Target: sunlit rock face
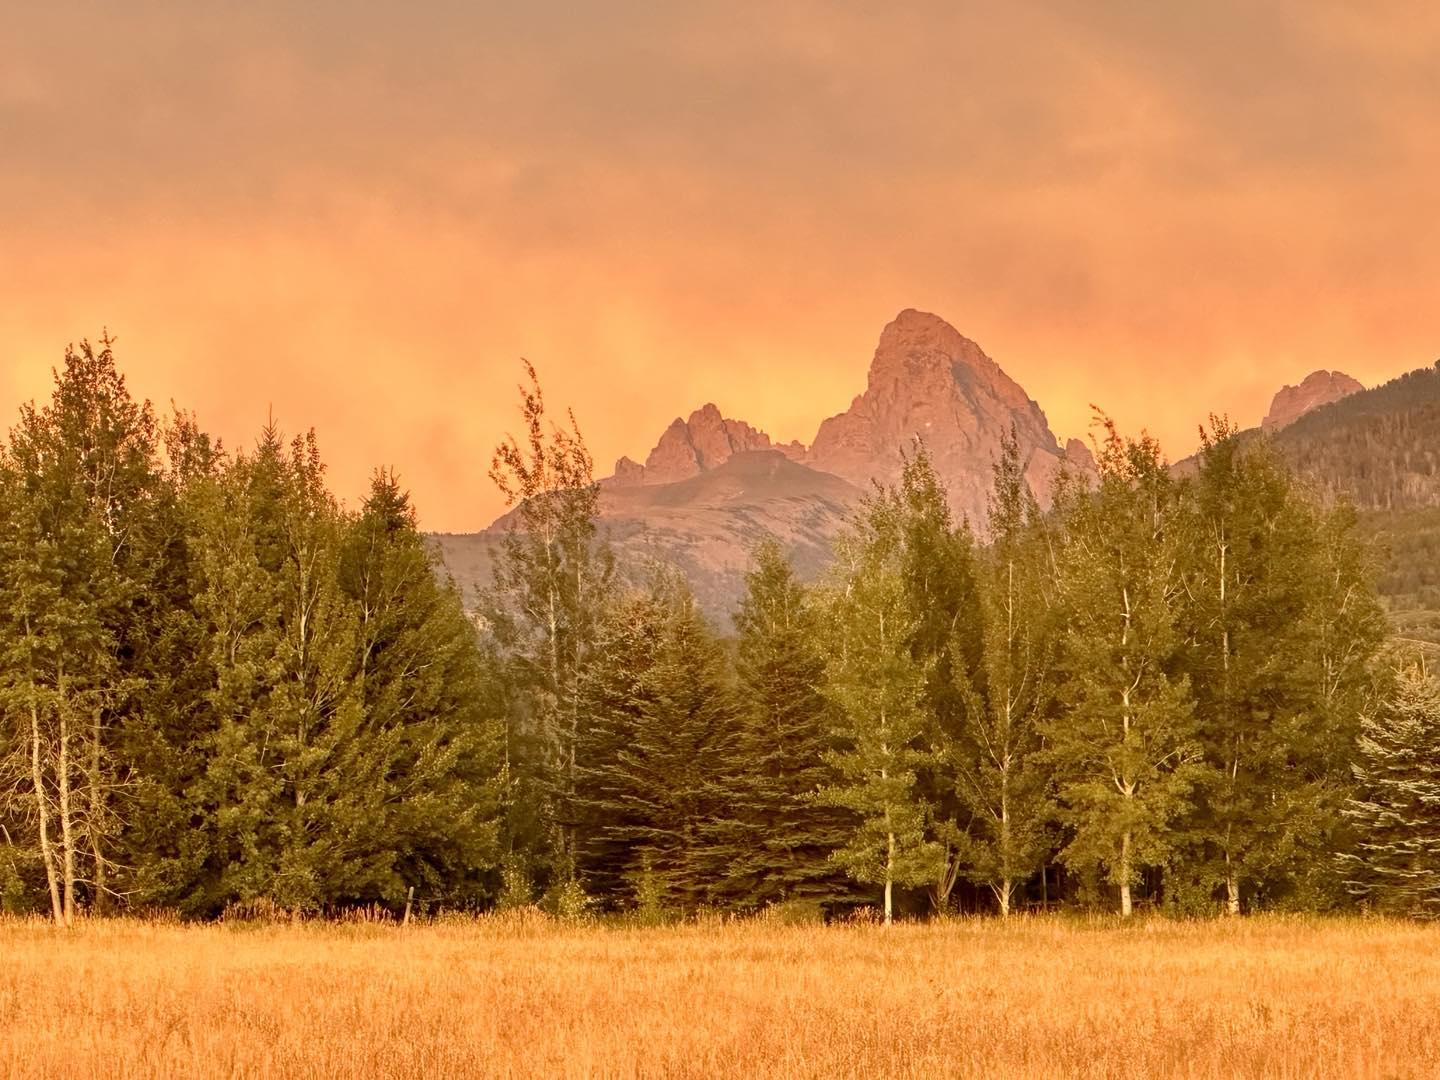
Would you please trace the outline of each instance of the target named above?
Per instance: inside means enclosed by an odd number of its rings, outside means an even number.
[[[1278,431],[1313,410],[1340,400],[1365,388],[1361,383],[1342,372],[1320,370],[1310,374],[1297,386],[1285,385],[1273,398],[1269,411],[1260,426],[1267,432]]]
[[[716,405],[707,403],[684,420],[677,417],[664,432],[641,467],[627,457],[617,462],[615,476],[608,482],[618,486],[673,483],[718,468],[736,454],[775,449],[793,459],[803,453],[803,447],[798,443],[774,445],[769,436],[743,421],[724,418]]]
[[[907,308],[884,328],[869,368],[867,388],[846,411],[823,422],[803,462],[866,487],[872,480],[890,484],[899,476],[905,454],[917,438],[923,440],[948,491],[953,510],[977,523],[983,521],[1003,435],[1014,430],[1031,486],[1042,503],[1047,502],[1055,478],[1064,464],[1094,470],[1082,443],[1068,454],[1062,451],[1039,405],[978,346],[938,316]]]

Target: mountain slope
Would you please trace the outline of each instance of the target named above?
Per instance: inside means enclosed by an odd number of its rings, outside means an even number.
[[[602,485],[599,512],[601,530],[625,566],[642,569],[657,560],[675,565],[686,574],[703,608],[718,625],[728,628],[728,619],[740,597],[753,548],[768,535],[783,543],[802,575],[815,576],[830,558],[832,544],[861,495],[860,490],[842,479],[802,466],[774,449],[733,453],[720,465],[671,484]],[[509,522],[508,516],[479,534],[439,534],[435,538],[449,570],[468,592],[489,584],[495,553]]]
[[[1440,643],[1440,368],[1440,364],[1403,375],[1379,387],[1354,394],[1308,413],[1273,436],[1276,449],[1328,500],[1348,500],[1360,513],[1362,526],[1375,538],[1381,553],[1381,586],[1399,635]]]
[[[1328,497],[1344,496],[1362,510],[1411,510],[1440,506],[1440,369],[1440,365],[1407,373],[1374,389],[1356,393],[1304,415],[1275,435],[1275,446]]]

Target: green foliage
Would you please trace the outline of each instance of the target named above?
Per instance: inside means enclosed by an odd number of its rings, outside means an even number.
[[[208,764],[187,790],[212,843],[182,906],[208,911],[229,900],[269,896],[288,909],[313,910],[327,905],[401,901],[411,885],[431,899],[457,900],[478,894],[496,856],[497,699],[490,691],[474,633],[453,587],[439,580],[406,498],[392,475],[378,474],[361,514],[347,518],[324,490],[314,436],[296,440],[287,455],[272,427],[251,458],[244,456],[196,493],[201,590],[196,604],[212,629],[205,646],[216,678],[207,696],[216,722],[203,739]]]
[[[360,514],[345,514],[327,491],[313,434],[285,447],[272,425],[252,453],[229,457],[181,413],[162,434],[146,406],[129,399],[107,342],[69,351],[50,405],[23,409],[0,472],[0,640],[7,756],[21,796],[9,810],[37,857],[56,918],[69,919],[78,903],[99,911],[110,894],[137,906],[174,905],[191,914],[215,914],[234,902],[265,900],[296,911],[379,901],[398,904],[412,885],[430,899],[477,899],[486,895],[495,859],[499,699],[456,591],[441,578],[394,475],[379,474]]]
[[[506,666],[505,681],[509,693],[506,744],[509,772],[504,843],[508,849],[532,852],[532,864],[547,881],[572,879],[582,849],[594,839],[585,833],[580,790],[581,742],[584,737],[586,687],[600,661],[597,640],[611,588],[611,558],[597,539],[596,518],[599,489],[593,475],[593,463],[572,413],[568,428],[548,423],[535,368],[525,363],[528,385],[519,387],[524,438],[507,437],[496,449],[489,474],[513,510],[496,565],[494,583],[482,603],[496,650]]]
[[[906,643],[914,662],[925,671],[923,741],[934,751],[917,770],[917,792],[926,805],[930,821],[928,831],[940,853],[928,885],[933,909],[944,910],[972,846],[963,819],[971,814],[956,771],[961,764],[955,754],[943,752],[960,744],[974,694],[985,694],[983,608],[973,540],[968,523],[954,524],[944,489],[923,442],[916,440],[904,461],[898,485],[875,493],[872,513],[893,519],[906,607],[913,624]]]
[[[534,891],[525,857],[512,852],[501,859],[501,886],[496,901],[496,909],[500,911],[522,910],[531,907],[534,903]]]
[[[1003,914],[1010,912],[1025,882],[1040,869],[1051,848],[1050,824],[1056,813],[1049,792],[1049,774],[1041,758],[1043,725],[1052,712],[1056,687],[1053,671],[1058,635],[1053,607],[1045,591],[1046,537],[1035,502],[1027,487],[1014,433],[1003,441],[1001,457],[996,463],[988,526],[990,545],[979,555],[979,608],[981,627],[976,678],[953,675],[964,707],[956,733],[946,744],[956,795],[969,814],[968,829],[957,834],[957,862],[972,881],[990,888]]]
[[[620,852],[618,870],[631,882],[642,870],[654,878],[667,906],[690,913],[713,901],[721,890],[727,861],[733,855],[726,843],[735,778],[737,741],[733,696],[723,652],[682,582],[668,576],[657,583],[651,595],[634,601],[640,639],[653,643],[649,661],[631,677],[628,693],[612,698],[604,724],[613,756],[595,762],[593,811],[601,822],[599,834],[612,851]]]
[[[1374,661],[1386,628],[1373,588],[1376,513],[1415,522],[1389,538],[1417,564],[1428,551],[1431,456],[1422,447],[1353,477],[1368,520],[1295,479],[1287,460],[1328,469],[1320,435],[1375,456],[1430,423],[1436,376],[1425,373],[1306,418],[1269,443],[1215,421],[1191,473],[1177,480],[1150,439],[1125,440],[1106,422],[1095,485],[1069,475],[1046,514],[1034,502],[1015,438],[1003,442],[982,543],[954,519],[923,444],[906,457],[898,483],[868,498],[821,587],[799,582],[778,543],[761,545],[728,643],[706,625],[684,580],[661,568],[644,587],[618,588],[596,521],[599,489],[577,425],[549,426],[532,368],[520,398],[524,435],[498,447],[491,474],[514,508],[493,587],[473,614],[439,564],[395,475],[378,472],[359,511],[346,511],[330,493],[314,434],[286,442],[272,423],[251,450],[230,454],[182,412],[163,426],[127,393],[107,341],[68,350],[49,404],[24,408],[0,458],[0,901],[8,912],[48,908],[59,922],[118,903],[196,915],[301,913],[404,903],[532,909],[575,920],[609,909],[646,924],[726,909],[808,920],[879,886],[889,918],[899,889],[927,888],[933,909],[971,908],[984,889],[1008,912],[1033,889],[1057,888],[1066,902],[1131,904],[1136,889],[1178,915],[1247,907],[1326,910],[1356,895],[1387,909],[1430,914],[1440,889],[1431,825],[1436,689],[1421,677],[1402,675],[1377,711]],[[1424,596],[1425,576],[1394,579],[1387,587]]]
[[[1231,911],[1239,912],[1242,896],[1261,884],[1272,902],[1318,867],[1329,865],[1326,853],[1348,783],[1345,768],[1371,660],[1383,634],[1380,612],[1371,595],[1363,552],[1344,513],[1327,515],[1305,497],[1267,443],[1244,444],[1225,421],[1213,421],[1187,501],[1190,551],[1186,554],[1187,669],[1191,676],[1206,770],[1191,821],[1191,871],[1203,885],[1224,886]]]
[[[1198,725],[1183,660],[1184,641],[1180,621],[1184,584],[1181,571],[1188,538],[1178,490],[1153,440],[1123,440],[1107,420],[1100,450],[1098,490],[1093,494],[1076,483],[1061,489],[1057,502],[1056,590],[1066,629],[1061,645],[1066,680],[1060,714],[1046,729],[1063,813],[1072,833],[1060,856],[1071,868],[1097,864],[1121,893],[1122,909],[1127,915],[1141,866],[1169,864],[1180,843],[1174,826],[1187,811],[1202,770]]]
[[[886,918],[892,917],[894,885],[918,885],[933,880],[944,857],[943,848],[927,834],[928,809],[918,790],[917,771],[931,764],[934,755],[922,739],[928,729],[925,701],[928,666],[913,655],[909,647],[918,626],[906,591],[900,518],[884,500],[874,500],[852,533],[842,539],[825,599],[824,639],[828,655],[825,692],[835,709],[835,737],[839,745],[825,757],[838,776],[816,795],[820,804],[850,810],[857,822],[845,844],[835,850],[832,859],[858,882],[883,886]]]
[[[663,925],[673,919],[673,910],[668,905],[667,889],[664,882],[653,866],[647,853],[641,857],[639,866],[630,874],[630,886],[633,892],[633,917],[640,925],[649,926]]]
[[[821,691],[826,665],[820,649],[820,619],[805,586],[798,582],[779,544],[771,540],[757,549],[754,568],[747,576],[747,592],[734,619],[739,635],[736,654],[738,740],[734,752],[740,764],[725,837],[726,891],[732,903],[751,909],[788,900],[840,900],[851,892],[829,857],[844,841],[849,820],[844,812],[817,802],[812,795],[832,779],[825,755],[834,748],[827,703]]]
[[[1380,708],[1362,722],[1354,773],[1358,790],[1343,811],[1357,831],[1356,851],[1343,857],[1349,891],[1386,911],[1434,918],[1440,915],[1440,685],[1417,664],[1396,672],[1393,687]]]

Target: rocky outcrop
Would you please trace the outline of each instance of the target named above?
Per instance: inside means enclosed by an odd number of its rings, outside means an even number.
[[[1064,456],[1067,463],[1084,474],[1093,475],[1097,472],[1097,462],[1090,447],[1082,440],[1075,438],[1069,438],[1065,445]]]
[[[622,456],[616,463],[613,475],[600,483],[605,486],[620,487],[637,486],[644,483],[645,467],[627,456]]]
[[[908,308],[884,328],[869,368],[867,388],[846,411],[823,422],[804,461],[813,468],[832,473],[865,488],[872,480],[890,484],[900,475],[902,456],[917,439],[923,440],[950,495],[952,509],[978,523],[983,520],[1002,438],[1013,429],[1027,464],[1027,477],[1038,498],[1046,502],[1055,477],[1067,461],[1040,407],[980,347],[938,316]]]
[[[1273,398],[1269,412],[1261,423],[1262,430],[1272,433],[1285,427],[1317,408],[1333,403],[1364,389],[1363,385],[1343,372],[1319,370],[1311,373],[1297,386],[1285,385]]]
[[[626,457],[617,462],[615,475],[610,482],[616,486],[627,486],[635,484],[666,484],[688,479],[719,467],[736,454],[763,450],[778,449],[793,460],[804,450],[798,443],[774,448],[768,435],[745,422],[724,418],[715,404],[706,404],[691,414],[687,421],[677,417],[664,432],[641,467]]]

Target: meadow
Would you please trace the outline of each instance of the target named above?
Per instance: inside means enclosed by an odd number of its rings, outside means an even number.
[[[126,920],[85,922],[66,932],[36,921],[0,920],[0,1073],[13,1077],[405,1077],[480,1076],[619,1077],[1133,1076],[1424,1077],[1440,1074],[1440,929],[1390,921],[1251,918],[1231,922],[1113,921],[1048,918],[833,927],[734,921],[659,928],[559,924],[536,918],[494,917],[414,924],[187,925]]]

